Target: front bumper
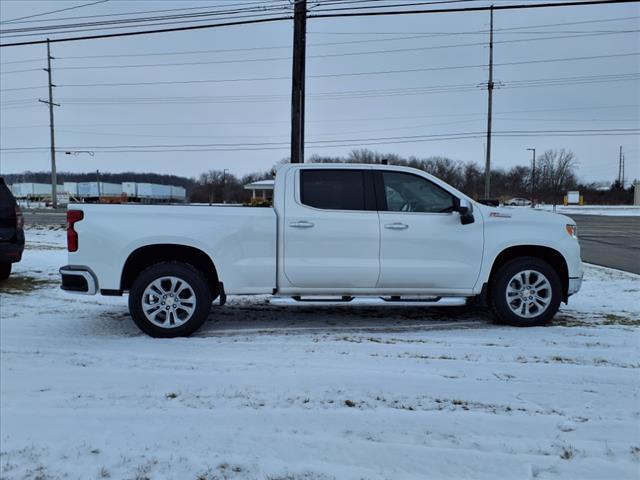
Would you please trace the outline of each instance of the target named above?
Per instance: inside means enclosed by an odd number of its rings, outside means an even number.
[[[570,296],[576,293],[580,290],[582,284],[583,278],[583,274],[581,274],[580,277],[569,278],[568,287],[568,296]]]
[[[91,270],[85,267],[69,266],[65,266],[59,269],[62,278],[61,289],[70,292],[88,295],[95,295],[98,289],[96,277]]]

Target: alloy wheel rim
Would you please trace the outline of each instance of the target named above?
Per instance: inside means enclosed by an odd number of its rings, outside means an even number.
[[[182,279],[174,276],[164,276],[156,279],[150,283],[145,289],[142,296],[141,304],[145,317],[153,324],[161,328],[175,328],[183,325],[191,319],[196,309],[196,298],[194,290],[189,283]]]
[[[552,297],[552,290],[550,282],[545,275],[535,270],[524,270],[514,275],[508,282],[506,292],[506,301],[511,311],[518,316],[522,318],[533,318],[538,316],[545,312],[550,306]]]

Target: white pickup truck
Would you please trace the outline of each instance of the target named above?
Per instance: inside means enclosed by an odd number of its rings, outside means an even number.
[[[423,171],[397,166],[352,164],[299,164],[283,166],[276,172],[273,208],[230,206],[70,205],[68,212],[68,266],[61,268],[63,290],[85,294],[120,295],[129,292],[129,310],[137,326],[149,335],[160,337],[186,336],[197,330],[209,316],[211,303],[217,299],[223,306],[227,294],[242,295],[269,294],[274,305],[324,304],[458,306],[471,302],[490,307],[497,321],[516,326],[537,326],[550,322],[561,304],[579,290],[583,276],[575,223],[569,218],[558,214],[513,208],[493,208],[475,202],[464,194]]]

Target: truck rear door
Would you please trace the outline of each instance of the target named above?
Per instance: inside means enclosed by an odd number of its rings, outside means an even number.
[[[293,182],[286,182],[294,185],[293,195],[288,194],[285,206],[283,230],[284,252],[284,275],[294,287],[309,288],[374,288],[378,280],[380,237],[378,214],[376,210],[372,172],[367,169],[303,168],[288,171],[288,175],[295,175]]]

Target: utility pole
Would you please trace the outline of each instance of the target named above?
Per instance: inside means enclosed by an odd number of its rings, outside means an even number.
[[[226,202],[226,180],[227,172],[230,170],[226,169],[223,169],[222,188],[222,203],[225,204]]]
[[[51,56],[50,49],[50,42],[47,37],[47,68],[43,70],[48,71],[48,84],[49,100],[45,101],[41,99],[38,101],[49,105],[50,137],[51,172],[52,192],[52,205],[54,209],[57,208],[57,176],[56,169],[55,146],[54,119],[54,113],[53,106],[59,106],[59,104],[53,102],[53,87],[56,87],[52,82],[52,76],[51,61],[54,57]]]
[[[100,174],[99,170],[96,170],[97,187],[98,199],[98,203],[100,203],[101,193],[100,178]]]
[[[622,144],[619,148],[619,164],[618,179],[618,183],[621,184],[622,180],[622,173],[623,157]]]
[[[491,163],[491,145],[492,123],[492,93],[494,88],[493,77],[493,18],[494,16],[493,5],[491,5],[490,12],[490,26],[489,49],[489,76],[487,86],[488,90],[487,131],[486,153],[485,176],[485,181],[484,196],[486,200],[490,197],[490,185]]]
[[[536,169],[536,149],[534,148],[528,148],[527,151],[533,151],[532,166],[531,191],[531,197],[532,207],[535,207],[535,191]]]
[[[291,163],[304,163],[304,157],[305,87],[306,32],[307,0],[295,0],[294,15],[294,27],[293,48],[291,114]]]

